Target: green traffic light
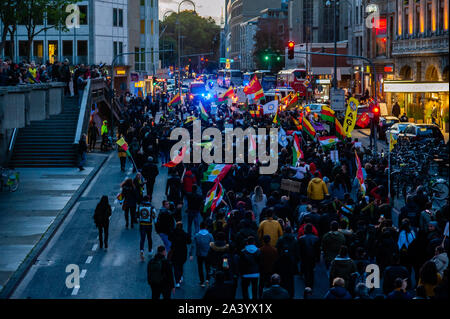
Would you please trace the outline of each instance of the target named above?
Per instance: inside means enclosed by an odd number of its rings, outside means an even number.
[[[266,55],[264,58],[266,61],[269,60],[269,56]]]
[[[278,56],[277,59],[277,61],[280,61],[281,59],[282,58]]]

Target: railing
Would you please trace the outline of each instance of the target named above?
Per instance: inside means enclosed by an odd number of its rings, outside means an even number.
[[[437,37],[415,38],[412,37],[408,39],[399,39],[393,42],[393,46],[392,53],[394,55],[410,53],[422,53],[419,51],[423,51],[441,53],[448,52],[449,44],[447,36],[435,36]]]
[[[87,132],[89,122],[91,107],[91,79],[88,79],[85,87],[83,93],[78,120],[75,137],[73,142],[74,146],[77,146],[82,135],[82,134]]]

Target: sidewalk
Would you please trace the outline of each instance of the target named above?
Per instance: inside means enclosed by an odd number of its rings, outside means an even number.
[[[4,293],[3,289],[7,283],[10,287],[19,279],[34,260],[38,253],[45,245],[80,195],[106,160],[109,154],[89,153],[87,157],[87,164],[84,171],[79,172],[78,168],[18,168],[17,170],[20,174],[20,183],[19,188],[15,193],[4,192],[0,193],[0,292]]]

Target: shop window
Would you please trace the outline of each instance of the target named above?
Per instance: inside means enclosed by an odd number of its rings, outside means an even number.
[[[86,5],[79,5],[80,17],[80,25],[87,25],[88,23],[88,6]]]

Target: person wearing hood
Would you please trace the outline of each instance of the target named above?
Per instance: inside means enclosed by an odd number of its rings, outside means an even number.
[[[329,289],[324,298],[327,299],[341,299],[339,300],[346,299],[352,299],[350,293],[346,290],[345,285],[345,280],[341,278],[338,277],[333,280],[332,286],[334,286],[330,289]]]
[[[312,231],[312,224],[306,224],[305,229],[305,235],[301,236],[298,241],[298,249],[300,257],[301,265],[301,269],[305,279],[305,286],[312,288],[314,287],[314,269],[317,261],[320,261],[320,242],[318,236],[314,235]]]
[[[207,262],[214,272],[214,270],[221,269],[222,265],[223,265],[224,259],[229,257],[230,247],[226,240],[226,236],[224,232],[219,232],[215,241],[209,244],[210,248],[208,252],[207,258]],[[207,279],[206,283],[208,284],[209,282]]]
[[[407,279],[397,278],[394,283],[394,287],[395,287],[393,291],[387,295],[387,299],[398,300],[405,300],[412,299],[412,296],[406,291],[407,285]]]
[[[352,259],[348,255],[348,250],[346,245],[342,245],[338,254],[335,259],[331,262],[329,278],[330,278],[330,285],[333,281],[337,277],[345,279],[345,287],[348,288],[348,283],[351,277],[351,274],[355,273],[357,270],[356,266]]]
[[[278,240],[283,234],[283,231],[281,226],[279,222],[275,220],[274,219],[274,212],[271,208],[269,211],[268,209],[268,218],[260,223],[258,230],[258,237],[262,243],[262,240],[264,235],[269,235],[271,239],[270,243],[272,247],[275,247]]]
[[[176,223],[175,230],[169,234],[169,239],[171,243],[170,260],[173,266],[174,271],[175,283],[175,287],[179,288],[181,283],[183,279],[183,269],[184,265],[187,260],[188,251],[188,247],[191,243],[191,236],[183,230],[183,225],[181,221]]]
[[[448,256],[446,251],[445,251],[444,247],[438,245],[435,249],[435,256],[430,260],[433,261],[436,265],[436,267],[438,272],[441,276],[442,278],[444,275],[444,270],[448,268],[449,262]]]
[[[309,182],[307,190],[307,194],[308,198],[314,201],[322,201],[325,197],[325,195],[328,195],[328,190],[324,181],[319,177],[319,173],[316,171],[314,175],[314,178]]]
[[[250,236],[247,240],[247,244],[241,252],[239,259],[239,269],[241,277],[242,296],[245,301],[249,299],[248,289],[251,284],[252,292],[252,299],[257,299],[258,293],[258,284],[260,273],[260,262],[261,254],[259,249],[255,245],[255,238]]]
[[[153,190],[156,178],[159,174],[159,172],[158,168],[154,162],[153,161],[153,157],[149,156],[146,162],[143,166],[142,170],[142,174],[144,177],[146,181],[147,190],[147,194],[150,198],[150,202],[152,199]]]
[[[102,139],[101,146],[101,151],[103,152],[107,151],[107,147],[108,129],[108,121],[106,120],[104,120],[102,125],[101,128],[101,135]]]
[[[206,281],[209,282],[210,276],[210,266],[207,260],[208,253],[210,249],[210,244],[214,243],[214,239],[211,233],[210,234],[206,227],[206,223],[202,221],[200,224],[200,229],[198,233],[194,237],[194,244],[192,248],[195,249],[197,259],[198,275],[199,273],[200,285],[201,287],[205,287],[204,280],[204,267],[206,271]],[[191,255],[190,259],[193,260],[193,252],[191,249]]]

